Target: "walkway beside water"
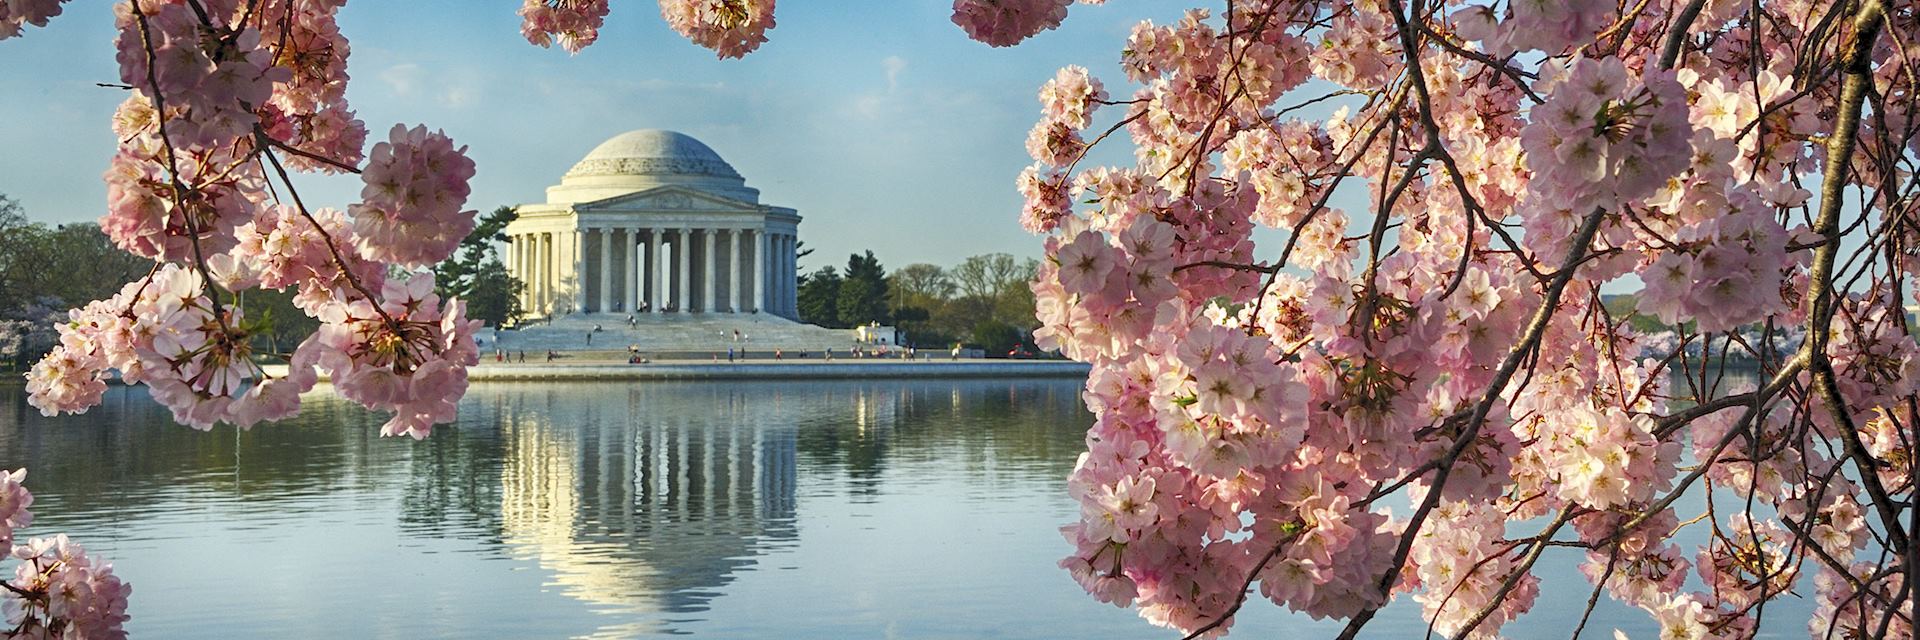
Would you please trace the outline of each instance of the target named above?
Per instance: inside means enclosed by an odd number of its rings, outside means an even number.
[[[831,361],[761,360],[730,362],[676,361],[633,364],[606,361],[574,363],[507,363],[485,362],[469,369],[469,379],[475,381],[681,380],[850,379],[961,378],[1065,378],[1086,376],[1091,368],[1085,363],[1055,360],[923,360],[839,359]],[[268,375],[283,374],[284,366],[267,366]]]

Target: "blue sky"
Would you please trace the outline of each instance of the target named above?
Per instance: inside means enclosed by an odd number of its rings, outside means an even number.
[[[478,166],[470,208],[541,201],[544,190],[599,141],[638,127],[675,129],[704,140],[738,168],[769,203],[798,208],[804,217],[802,240],[818,251],[802,268],[844,263],[846,254],[871,247],[889,268],[922,261],[949,266],[967,255],[997,251],[1037,257],[1040,241],[1019,229],[1013,178],[1027,163],[1023,139],[1039,114],[1034,92],[1062,64],[1082,64],[1125,93],[1116,62],[1130,28],[1138,19],[1175,20],[1179,6],[1130,2],[1073,7],[1065,25],[1011,49],[994,49],[969,40],[950,21],[947,0],[844,0],[782,3],[769,43],[743,60],[721,61],[667,29],[653,2],[617,2],[598,43],[576,56],[527,44],[518,34],[517,2],[457,0],[359,1],[342,10],[342,29],[351,41],[349,100],[378,138],[395,123],[427,123],[469,146]],[[123,95],[93,83],[117,81],[110,2],[69,2],[65,15],[0,47],[0,152],[0,191],[22,202],[32,219],[58,223],[96,219],[105,203],[101,174],[114,147],[108,119]],[[356,198],[356,179],[297,177],[307,201],[341,207]],[[1125,146],[1110,146],[1103,161],[1131,163]]]

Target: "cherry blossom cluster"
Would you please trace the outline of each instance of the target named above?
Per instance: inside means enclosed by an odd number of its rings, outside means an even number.
[[[9,549],[8,558],[17,562],[11,579],[0,578],[0,609],[6,616],[0,635],[10,638],[63,638],[77,640],[116,640],[128,637],[122,626],[129,619],[126,610],[131,587],[115,576],[112,565],[87,554],[83,548],[63,534],[50,538],[34,538],[17,545],[13,543],[13,529],[31,524],[32,514],[27,510],[34,498],[24,487],[25,468],[10,472],[0,471],[0,548]]]
[[[457,415],[457,402],[468,386],[467,367],[478,364],[478,351],[472,335],[479,323],[465,319],[465,302],[453,300],[443,303],[434,292],[432,275],[421,273],[404,280],[387,280],[378,306],[365,300],[328,308],[319,316],[323,326],[299,348],[314,349],[316,366],[328,372],[342,396],[374,409],[395,412],[382,429],[382,435],[409,435],[417,439],[425,438],[434,424],[451,422]]]
[[[24,26],[29,25],[43,28],[50,19],[59,15],[63,9],[62,5],[67,0],[0,0],[0,41],[21,35]]]
[[[1544,0],[1506,4],[1506,15],[1497,17],[1491,6],[1475,5],[1464,8],[1455,19],[1460,36],[1483,44],[1489,52],[1504,56],[1523,51],[1537,50],[1557,54],[1572,46],[1587,44],[1616,17],[1610,6],[1578,0]]]
[[[696,44],[713,50],[722,58],[740,58],[756,49],[767,41],[766,32],[775,27],[775,0],[660,0],[661,14],[670,27]]]
[[[971,38],[996,47],[1012,46],[1045,30],[1056,28],[1062,23],[1073,0],[954,0],[952,22],[962,28]]]
[[[1692,319],[1701,331],[1727,331],[1787,310],[1788,301],[1781,295],[1787,273],[1782,267],[1792,265],[1786,250],[1788,233],[1756,196],[1741,190],[1723,200],[1687,203],[1691,206],[1713,207],[1693,214],[1700,220],[1677,230],[1669,246],[1640,274],[1646,286],[1640,301],[1640,308],[1670,324]]]
[[[100,401],[108,369],[119,370],[122,382],[149,385],[155,399],[172,410],[175,420],[204,430],[221,421],[243,426],[289,417],[298,411],[299,395],[316,383],[310,369],[292,368],[286,376],[270,377],[252,357],[251,332],[237,307],[218,307],[194,271],[169,264],[141,282],[129,283],[118,296],[71,311],[71,321],[58,327],[61,342],[29,375],[30,400],[47,415],[82,412]]]
[[[1686,165],[1691,149],[1684,88],[1667,72],[1649,71],[1636,78],[1617,57],[1597,60],[1581,58],[1562,69],[1549,65],[1550,78],[1534,86],[1551,91],[1544,103],[1534,107],[1520,139],[1534,174],[1530,186],[1544,201],[1555,203],[1591,203],[1598,206],[1638,200],[1649,196]]]
[[[409,129],[395,124],[388,140],[374,145],[362,171],[362,201],[349,209],[359,250],[368,259],[410,267],[430,266],[448,256],[474,228],[474,210],[462,210],[475,169],[473,161],[465,156],[466,147],[455,148],[450,138],[439,132],[429,133],[423,125]]]
[[[557,43],[565,50],[576,53],[598,39],[598,33],[609,11],[608,0],[526,0],[519,12],[523,20],[522,34],[530,43],[543,47],[549,47]]]
[[[108,299],[74,310],[59,328],[60,344],[28,373],[30,401],[48,415],[82,412],[99,402],[108,378],[147,386],[178,422],[204,429],[223,422],[243,427],[291,416],[322,373],[333,376],[362,405],[396,413],[385,433],[423,436],[432,424],[452,421],[475,350],[462,302],[433,298],[431,276],[408,272],[443,260],[474,227],[473,212],[464,208],[475,164],[445,134],[396,124],[386,140],[364,150],[366,130],[345,102],[347,44],[335,23],[339,0],[140,0],[115,6],[120,81],[130,89],[113,122],[120,145],[106,176],[109,203],[101,227],[119,247],[157,261],[154,271]],[[322,329],[290,354],[257,353],[254,340],[270,327],[240,312],[237,293],[251,289],[296,290],[295,305],[322,322]],[[340,210],[306,208],[289,172],[360,173],[362,200]]]
[[[1038,344],[1093,365],[1085,398],[1096,417],[1069,485],[1082,516],[1062,529],[1073,550],[1060,564],[1098,600],[1136,608],[1146,620],[1199,635],[1224,633],[1248,589],[1290,610],[1347,620],[1348,638],[1398,595],[1411,596],[1433,628],[1451,637],[1495,637],[1534,605],[1546,545],[1586,548],[1578,567],[1600,592],[1646,612],[1670,638],[1751,637],[1767,601],[1793,597],[1809,573],[1827,621],[1809,629],[1895,637],[1913,628],[1902,553],[1865,554],[1911,542],[1917,346],[1903,310],[1920,264],[1920,225],[1910,216],[1920,183],[1890,180],[1916,161],[1907,103],[1871,98],[1848,156],[1830,156],[1844,96],[1839,73],[1810,78],[1782,52],[1807,50],[1796,38],[1835,37],[1784,25],[1803,5],[1766,2],[1759,34],[1745,4],[1528,2],[1440,9],[1391,1],[1325,5],[1237,2],[1221,17],[1195,9],[1174,24],[1139,23],[1120,54],[1128,91],[1069,67],[1042,87],[1040,119],[1026,141],[1035,163],[1018,176],[1022,226],[1048,237],[1035,283]],[[1825,59],[1858,54],[1873,90],[1911,95],[1913,64],[1888,47],[1846,50],[1835,43]],[[1130,137],[1136,166],[1079,166],[1102,129]],[[1729,355],[1759,367],[1759,383],[1729,390],[1721,381]],[[1858,17],[1912,30],[1920,15],[1865,6]],[[1700,518],[1676,510],[1689,493],[1718,505]],[[1254,246],[1253,224],[1279,229],[1279,244]],[[1088,102],[1090,86],[1132,99]]]
[[[1098,81],[1090,78],[1083,67],[1066,67],[1042,89],[1040,99],[1047,116],[1030,132],[1027,142],[1027,151],[1039,164],[1065,168],[1077,161],[1087,148],[1080,132],[1091,124],[1090,115],[1107,97]]]
[[[766,32],[775,27],[775,0],[659,0],[662,16],[669,26],[693,43],[714,51],[722,58],[741,58],[768,41]],[[996,47],[1012,46],[1062,23],[1073,0],[954,0],[951,20],[972,39]],[[522,35],[531,43],[545,48],[557,44],[573,54],[596,41],[610,8],[608,0],[526,0],[518,13],[522,19]],[[1105,0],[1078,0],[1083,4],[1104,4]]]
[[[33,495],[24,488],[26,469],[19,469],[9,472],[0,470],[0,547],[11,548],[14,540],[14,530],[31,525],[34,515],[27,509],[33,504]]]

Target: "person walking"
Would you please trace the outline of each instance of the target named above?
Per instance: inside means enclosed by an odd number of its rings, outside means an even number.
[[[735,360],[735,347],[729,347],[727,351],[727,359],[729,363],[733,363]]]

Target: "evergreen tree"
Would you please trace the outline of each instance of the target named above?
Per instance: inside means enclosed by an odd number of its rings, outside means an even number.
[[[828,266],[809,274],[804,274],[800,277],[796,292],[796,306],[803,322],[826,327],[842,327],[838,318],[838,303],[842,279],[834,267]]]
[[[482,320],[493,326],[500,326],[518,318],[522,313],[518,292],[521,286],[509,273],[502,261],[496,257],[482,264],[479,272],[473,275],[471,287],[466,297],[468,317]]]
[[[885,323],[889,321],[888,315],[886,274],[884,268],[870,250],[862,254],[850,255],[843,281],[839,289],[836,303],[839,325],[848,327],[865,325],[874,322]]]
[[[453,256],[434,267],[437,292],[443,297],[458,297],[468,302],[468,318],[481,320],[494,327],[515,323],[525,311],[520,307],[519,294],[525,284],[509,275],[495,245],[507,241],[504,231],[507,225],[518,217],[515,207],[502,206],[479,218],[473,231],[463,241]]]

